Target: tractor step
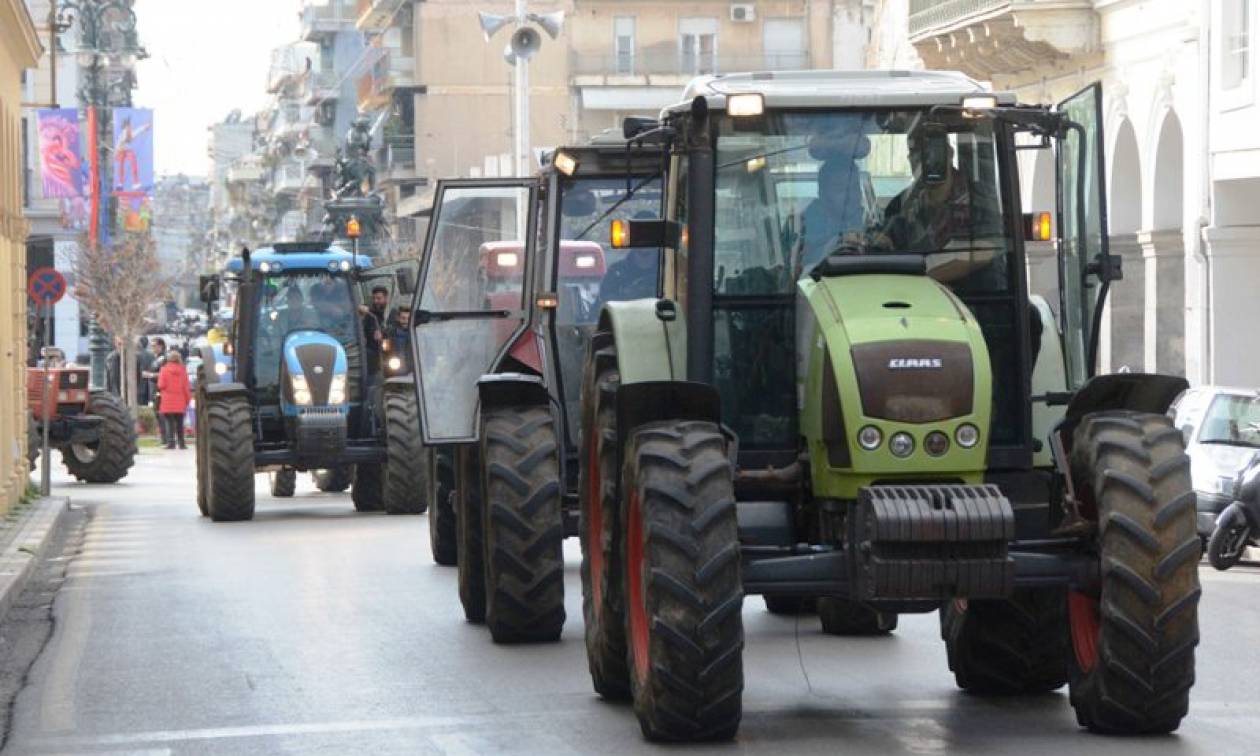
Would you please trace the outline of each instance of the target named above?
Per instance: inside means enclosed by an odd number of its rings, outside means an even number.
[[[851,556],[852,596],[859,600],[898,599],[998,598],[1009,596],[1014,586],[1015,564],[1008,552],[1008,543],[1014,538],[1015,520],[1011,503],[995,485],[906,485],[861,488],[854,515],[848,518],[848,551]]]

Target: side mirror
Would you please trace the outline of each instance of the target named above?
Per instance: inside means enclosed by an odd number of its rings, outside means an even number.
[[[611,241],[614,249],[637,248],[666,248],[677,249],[681,236],[682,226],[677,222],[660,219],[661,220],[616,220],[611,223]]]
[[[401,268],[395,273],[398,293],[405,295],[410,295],[414,293],[416,288],[415,272],[409,268]]]
[[[220,297],[220,284],[218,276],[214,275],[201,275],[199,278],[199,284],[200,300],[204,303],[208,305],[218,301]]]

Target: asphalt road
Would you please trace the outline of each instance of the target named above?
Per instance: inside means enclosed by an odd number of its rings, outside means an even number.
[[[562,643],[528,647],[495,647],[482,627],[464,623],[456,595],[454,569],[435,566],[429,556],[425,518],[354,514],[347,496],[315,493],[304,477],[294,500],[271,500],[260,475],[258,516],[252,523],[214,524],[196,515],[192,452],[147,451],[122,486],[80,486],[62,478],[57,488],[83,507],[66,536],[66,558],[53,564],[26,604],[30,613],[53,602],[46,623],[0,629],[9,646],[33,645],[39,653],[30,670],[0,669],[18,682],[7,753],[448,753],[640,753],[648,751],[629,706],[602,703],[591,691],[583,653],[577,543],[567,542],[569,618]],[[813,617],[797,621],[767,615],[757,597],[746,601],[745,716],[737,742],[687,752],[898,754],[1183,754],[1260,753],[1260,707],[1255,680],[1260,671],[1260,572],[1250,567],[1220,575],[1205,567],[1199,673],[1190,716],[1176,736],[1128,739],[1093,736],[1077,728],[1064,692],[1027,699],[980,699],[955,690],[934,615],[907,616],[890,638],[854,640],[824,637]]]

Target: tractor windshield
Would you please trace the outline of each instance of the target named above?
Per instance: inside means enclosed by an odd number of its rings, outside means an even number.
[[[770,112],[754,126],[728,117],[719,123],[716,184],[715,285],[719,294],[783,294],[829,255],[874,254],[915,254],[927,256],[930,275],[962,292],[1006,292],[1010,283],[993,122],[983,119],[937,123],[924,109],[826,112]]]
[[[349,280],[343,275],[325,272],[303,271],[268,276],[260,288],[254,362],[255,384],[261,403],[276,403],[279,398],[279,376],[284,340],[289,333],[299,330],[316,330],[329,334],[346,346],[348,358],[357,353],[358,324]]]

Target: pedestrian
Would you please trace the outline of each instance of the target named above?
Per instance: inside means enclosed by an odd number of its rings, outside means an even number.
[[[156,370],[154,357],[149,348],[149,341],[144,335],[138,338],[134,369],[136,373],[137,383],[137,392],[136,403],[137,407],[149,405],[152,394],[149,377]]]
[[[121,396],[122,382],[121,358],[124,340],[116,336],[113,341],[113,348],[106,357],[106,389],[115,396]]]
[[[184,417],[191,400],[191,389],[186,370],[178,350],[172,349],[166,356],[165,361],[159,371],[157,382],[160,399],[159,409],[166,449],[186,448],[184,434]]]

